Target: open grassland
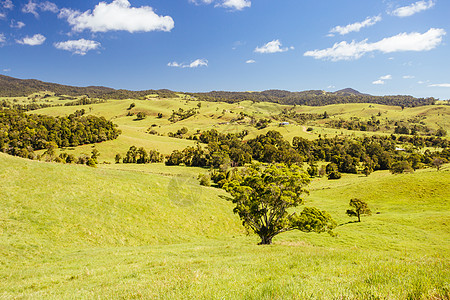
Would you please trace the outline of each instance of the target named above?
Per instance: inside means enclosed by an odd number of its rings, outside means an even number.
[[[0,154],[0,298],[69,299],[113,298],[138,299],[431,299],[447,299],[450,295],[450,169],[448,165],[438,171],[427,169],[404,175],[392,175],[386,172],[376,172],[367,177],[345,174],[341,180],[314,179],[309,187],[311,194],[305,198],[306,204],[327,210],[340,225],[335,230],[337,237],[293,232],[276,237],[273,246],[257,246],[257,237],[246,235],[232,209],[232,205],[221,198],[223,191],[199,186],[193,177],[202,169],[164,166],[160,164],[141,166],[142,170],[112,169],[114,165],[99,169],[80,166],[30,161]],[[368,202],[373,212],[372,216],[363,217],[361,223],[351,223],[345,213],[349,199],[356,196]]]

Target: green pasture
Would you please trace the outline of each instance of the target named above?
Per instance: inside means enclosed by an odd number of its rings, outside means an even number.
[[[223,191],[198,185],[194,177],[204,169],[181,167],[167,167],[161,164],[133,167],[111,164],[97,169],[84,166],[37,162],[0,154],[0,298],[5,299],[217,299],[447,299],[450,295],[450,165],[445,165],[439,172],[434,169],[423,169],[412,174],[394,175],[387,172],[375,172],[368,176],[346,175],[337,182],[315,177],[309,187],[310,195],[305,198],[305,204],[326,210],[337,220],[336,236],[292,232],[277,236],[272,246],[257,246],[258,238],[245,233],[236,215],[232,213],[232,204],[221,198]],[[349,201],[353,196],[365,200],[374,213],[370,216],[363,216],[360,224],[344,215]]]

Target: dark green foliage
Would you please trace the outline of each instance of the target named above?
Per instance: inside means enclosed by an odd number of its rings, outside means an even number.
[[[78,116],[74,114],[64,117],[56,117],[23,113],[16,110],[5,109],[0,111],[0,150],[9,154],[24,157],[25,154],[38,150],[48,148],[49,143],[54,143],[55,147],[62,147],[75,146],[105,141],[117,138],[120,132],[112,122],[108,121],[103,117],[87,116]]]
[[[136,120],[142,120],[146,118],[146,113],[144,112],[138,112],[136,116]]]
[[[375,96],[358,93],[343,93],[339,92],[331,93],[325,93],[321,90],[316,90],[297,92],[292,92],[280,90],[268,90],[260,92],[228,92],[216,91],[205,93],[187,93],[199,100],[206,101],[223,102],[234,103],[246,100],[250,100],[254,102],[270,102],[288,105],[299,105],[320,106],[344,103],[371,103],[409,107],[434,104],[437,99],[431,98],[415,98],[411,96],[396,95],[394,96]]]
[[[302,171],[297,165],[273,164],[266,167],[258,165],[251,165],[236,173],[234,179],[226,183],[223,188],[233,196],[227,199],[235,204],[234,212],[239,215],[245,227],[258,235],[261,239],[260,244],[271,244],[273,237],[283,232],[294,230],[300,230],[304,232],[329,232],[337,225],[328,213],[314,208],[305,208],[299,215],[289,209],[303,204],[302,194],[307,192],[304,187],[310,182],[309,176]]]
[[[409,161],[397,161],[393,163],[390,169],[390,172],[394,174],[408,173],[412,173],[414,171]]]
[[[158,113],[157,118],[161,119],[163,116],[163,114],[162,113]]]
[[[102,103],[105,103],[106,101],[107,100],[99,99],[91,99],[87,97],[84,97],[78,100],[63,104],[65,105],[63,106],[71,106],[86,105]]]
[[[168,120],[172,122],[175,122],[183,120],[195,115],[198,113],[198,109],[196,108],[189,109],[185,111],[184,109],[180,108],[179,107],[178,111],[173,111],[171,116]]]
[[[135,103],[131,103],[127,109],[128,110],[130,110],[136,106]]]
[[[198,177],[200,185],[209,187],[210,185],[211,187],[211,179],[209,175],[205,174],[200,174]]]
[[[42,91],[50,91],[59,95],[80,96],[85,95],[91,98],[114,99],[137,99],[152,94],[156,94],[162,98],[177,98],[177,93],[167,90],[149,90],[139,91],[117,90],[110,88],[98,86],[81,87],[77,87],[57,84],[44,82],[38,80],[30,79],[24,80],[6,76],[0,74],[0,96],[9,97],[14,97],[27,96],[34,93]]]
[[[328,179],[330,180],[334,180],[342,178],[341,177],[341,173],[337,171],[331,171],[328,175]]]
[[[355,198],[353,198],[352,200],[351,198],[349,205],[353,208],[346,211],[347,215],[351,217],[355,216],[358,218],[358,222],[361,222],[360,217],[363,215],[371,215],[371,211],[369,208],[367,203],[359,199]]]
[[[129,148],[129,149],[124,157],[123,156],[122,162],[126,164],[129,163],[135,163],[139,164],[154,163],[161,162],[164,160],[164,156],[157,151],[155,150],[149,150],[149,152],[148,152],[142,147],[138,148],[134,145]],[[116,158],[116,164],[120,162],[121,155],[117,154],[115,160]]]
[[[118,164],[119,164],[122,159],[122,158],[121,154],[117,153],[115,156],[115,163]]]

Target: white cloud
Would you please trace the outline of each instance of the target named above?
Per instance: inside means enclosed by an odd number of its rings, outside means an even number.
[[[27,45],[33,46],[40,45],[44,43],[46,39],[46,37],[40,34],[36,34],[31,37],[27,36],[24,38],[20,40],[16,40],[17,43]]]
[[[14,6],[11,0],[4,0],[0,2],[1,6],[3,6],[3,8],[8,9],[13,9]]]
[[[11,28],[15,28],[20,29],[24,27],[25,25],[26,24],[20,21],[16,22],[17,21],[12,20],[10,26]]]
[[[55,48],[62,50],[64,50],[74,53],[72,54],[84,55],[89,51],[98,49],[101,45],[100,43],[96,41],[83,39],[78,39],[80,40],[70,40],[63,42],[59,42],[54,44]]]
[[[382,80],[375,80],[377,81],[373,81],[372,84],[377,85],[382,85],[386,83]]]
[[[450,83],[443,83],[441,84],[431,84],[427,86],[429,87],[439,87],[450,88]]]
[[[30,13],[34,15],[37,19],[39,16],[39,15],[37,11],[38,7],[38,5],[31,0],[29,0],[29,2],[22,8],[22,12],[25,13]]]
[[[400,7],[391,12],[392,15],[400,17],[406,17],[411,16],[419,12],[432,8],[435,4],[436,3],[432,0],[426,1],[422,0],[414,3],[408,6]]]
[[[3,72],[9,72],[12,70],[8,68],[5,68],[4,70],[3,68]]]
[[[68,9],[62,9],[59,18],[66,18],[74,31],[81,32],[87,29],[93,32],[98,32],[117,31],[121,30],[130,32],[169,31],[174,28],[174,20],[169,16],[158,16],[151,7],[147,6],[138,7],[131,7],[129,0],[115,0],[111,3],[101,2],[94,7],[93,11],[89,10],[83,13]]]
[[[314,50],[305,52],[303,56],[310,56],[316,59],[325,59],[333,61],[359,59],[365,54],[370,52],[379,51],[383,53],[389,53],[407,51],[427,51],[436,48],[442,41],[442,37],[447,34],[444,29],[438,29],[432,28],[423,34],[415,32],[409,33],[401,33],[395,36],[389,37],[373,43],[368,43],[367,39],[360,42],[353,41],[349,43],[343,41],[339,43],[335,43],[333,47],[321,50]]]
[[[252,59],[246,61],[247,64],[251,64],[256,63],[256,61]]]
[[[223,6],[223,7],[232,9],[237,10],[243,10],[244,8],[251,7],[251,1],[247,0],[226,0],[219,6]]]
[[[330,34],[327,36],[335,36],[331,33],[338,33],[342,35],[349,34],[347,33],[354,32],[359,32],[362,28],[372,26],[378,22],[382,20],[381,16],[375,16],[373,17],[368,17],[362,22],[358,22],[344,26],[337,26],[333,28],[330,30]]]
[[[54,13],[58,13],[59,9],[58,9],[57,5],[49,1],[46,1],[38,4],[38,3],[33,2],[33,0],[29,0],[29,2],[22,8],[22,12],[26,13],[30,13],[34,15],[37,19],[39,16],[38,10],[45,11],[49,11]]]
[[[291,49],[291,50],[295,48],[294,47],[286,48],[281,48],[282,44],[278,39],[267,43],[264,45],[260,47],[256,47],[254,51],[254,52],[259,53],[270,53],[285,52]]]
[[[56,4],[53,3],[48,1],[42,2],[39,6],[42,11],[49,11],[54,13],[58,13],[59,10]]]
[[[0,46],[2,46],[6,41],[5,35],[2,33],[0,33]]]
[[[413,79],[416,77],[414,76],[410,75],[406,75],[401,78],[406,79]]]
[[[181,64],[174,61],[175,62],[169,62],[168,65],[169,67],[188,68],[195,68],[204,66],[207,67],[208,65],[208,60],[204,59],[197,59],[195,60],[189,64],[181,63]]]
[[[190,0],[188,1],[197,5],[204,4],[211,4],[215,2],[215,7],[222,7],[227,8],[233,10],[243,10],[244,8],[251,7],[251,1],[249,0],[219,0],[221,1],[215,0]]]
[[[6,19],[6,14],[5,13],[1,13],[0,11],[0,19]]]
[[[384,80],[388,80],[392,79],[392,75],[389,74],[389,75],[382,76],[378,79]]]

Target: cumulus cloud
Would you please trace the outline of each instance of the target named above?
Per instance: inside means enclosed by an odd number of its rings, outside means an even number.
[[[442,83],[440,84],[431,84],[427,86],[429,87],[439,87],[450,88],[450,83]]]
[[[24,27],[25,25],[26,24],[20,21],[16,22],[17,21],[12,20],[10,26],[12,28],[20,29]]]
[[[374,25],[382,19],[381,16],[376,16],[372,17],[367,17],[364,21],[346,25],[347,26],[337,26],[331,29],[330,32],[331,34],[328,36],[333,36],[332,32],[333,33],[339,33],[340,35],[344,35],[349,33],[352,32],[359,32],[362,28],[372,26]]]
[[[367,39],[360,42],[353,41],[349,43],[345,41],[339,43],[335,43],[333,47],[321,50],[314,50],[305,52],[303,56],[310,56],[316,59],[324,59],[333,61],[346,60],[352,60],[361,58],[364,54],[376,51],[379,51],[383,53],[389,53],[407,51],[427,51],[435,48],[441,44],[443,36],[447,34],[444,29],[431,28],[431,29],[424,33],[423,34],[415,32],[409,33],[401,33],[395,36],[389,37],[373,43],[369,43]]]
[[[0,11],[0,19],[5,19],[6,18],[6,14],[5,13],[1,13]]]
[[[251,7],[251,1],[247,0],[226,0],[220,5],[226,8],[228,8],[236,10],[243,10],[244,8]]]
[[[101,45],[100,43],[96,41],[83,39],[78,39],[80,40],[70,40],[63,42],[59,42],[54,44],[54,47],[61,50],[65,50],[74,53],[72,54],[84,55],[89,51],[98,49]]]
[[[254,52],[259,53],[270,53],[285,52],[291,49],[291,50],[295,48],[293,47],[287,48],[281,48],[282,44],[278,39],[267,43],[264,45],[260,47],[256,47],[254,51]]]
[[[208,65],[208,60],[206,59],[197,59],[192,62],[188,64],[182,63],[181,64],[174,61],[175,62],[169,62],[168,65],[169,67],[188,68],[195,68],[204,66],[207,67]]]
[[[6,41],[5,35],[2,33],[0,33],[0,46],[4,46],[3,45]]]
[[[213,0],[190,0],[188,1],[197,5],[204,4],[209,4],[216,3],[214,7],[222,7],[227,8],[233,10],[243,10],[244,8],[251,7],[251,1],[249,0],[219,0],[221,1]]]
[[[251,64],[256,63],[256,61],[252,59],[246,61],[247,64]]]
[[[390,75],[385,75],[380,77],[379,79],[384,80],[388,80],[392,79],[392,75],[388,74]]]
[[[129,0],[115,0],[111,3],[101,2],[94,7],[93,11],[89,10],[83,13],[69,9],[62,9],[59,18],[66,18],[74,31],[81,32],[85,30],[89,30],[93,32],[122,31],[127,31],[131,33],[136,32],[165,31],[171,31],[174,27],[174,20],[169,16],[160,16],[155,13],[152,8],[148,6],[136,7],[131,7]]]
[[[426,1],[422,0],[414,3],[408,6],[400,7],[390,12],[390,14],[399,17],[408,17],[413,15],[419,12],[432,8],[435,4],[436,3],[432,0]]]
[[[385,81],[384,81],[380,79],[379,80],[373,81],[372,84],[377,85],[381,85],[385,84]]]
[[[0,4],[3,8],[8,9],[13,9],[14,7],[14,6],[11,0],[2,0],[4,1],[0,1]]]
[[[38,4],[38,3],[33,2],[33,0],[29,0],[29,2],[22,8],[22,12],[27,13],[33,14],[37,19],[39,16],[38,10],[45,11],[53,12],[54,13],[58,13],[59,10],[56,4],[53,3],[48,1],[43,2]]]
[[[40,45],[44,43],[46,39],[46,37],[40,34],[36,34],[31,37],[27,36],[24,38],[20,40],[16,40],[17,43],[26,45],[35,46]]]

